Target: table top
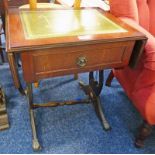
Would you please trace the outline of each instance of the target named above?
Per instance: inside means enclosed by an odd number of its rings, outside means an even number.
[[[29,9],[25,9],[9,8],[6,23],[6,34],[7,52],[14,52],[33,49],[52,48],[52,47],[65,46],[88,44],[92,42],[99,42],[116,41],[127,39],[129,40],[134,38],[138,40],[140,38],[145,36],[139,32],[128,25],[124,23],[110,14],[98,8],[86,8],[74,9],[70,8],[64,9],[66,8],[54,9],[38,9],[35,11],[30,11]]]
[[[73,36],[90,35],[97,34],[101,34],[127,32],[127,30],[126,30],[109,19],[100,13],[99,11],[90,9],[85,9],[83,10],[50,10],[34,11],[24,10],[20,12],[22,23],[24,30],[26,40],[27,39],[36,39],[45,38],[56,37]]]

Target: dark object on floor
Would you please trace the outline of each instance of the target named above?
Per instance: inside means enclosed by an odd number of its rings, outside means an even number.
[[[1,130],[5,129],[9,127],[8,118],[6,108],[6,102],[4,93],[0,85],[0,130]]]

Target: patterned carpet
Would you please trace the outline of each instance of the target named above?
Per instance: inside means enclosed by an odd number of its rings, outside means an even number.
[[[35,112],[37,129],[39,140],[42,146],[42,150],[38,153],[79,153],[155,153],[155,131],[153,134],[146,142],[146,146],[142,149],[138,149],[134,147],[134,135],[136,134],[137,128],[142,121],[140,116],[127,97],[118,82],[114,78],[111,88],[104,86],[101,96],[102,104],[104,107],[107,118],[112,127],[112,131],[104,131],[95,113],[92,105],[82,104],[70,106],[55,107],[53,108],[37,109]],[[0,65],[0,81],[5,91],[7,99],[7,108],[9,117],[10,127],[9,129],[0,132],[0,153],[34,153],[31,146],[31,131],[28,110],[28,106],[26,97],[20,95],[13,85],[11,75],[8,64]],[[71,76],[67,76],[43,80],[38,88],[33,90],[35,102],[45,102],[53,100],[63,100],[84,98],[85,96],[78,86],[78,82],[74,80],[72,74]],[[80,79],[86,82],[88,81],[88,74],[80,74]],[[106,78],[109,72],[108,70],[104,73]],[[23,81],[22,77],[22,73],[20,70],[21,80]]]

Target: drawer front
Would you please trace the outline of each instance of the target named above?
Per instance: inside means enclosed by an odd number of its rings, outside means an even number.
[[[84,45],[78,46],[62,47],[50,49],[39,50],[27,52],[22,53],[22,60],[24,73],[24,77],[27,82],[32,82],[37,81],[40,79],[45,78],[70,74],[84,72],[92,71],[107,68],[115,68],[124,66],[128,64],[134,44],[134,41],[129,41],[127,42],[123,42],[102,44]]]

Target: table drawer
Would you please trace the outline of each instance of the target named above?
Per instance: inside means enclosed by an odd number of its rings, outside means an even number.
[[[23,66],[24,73],[24,77],[27,82],[33,81],[34,82],[40,80],[38,79],[46,78],[50,77],[76,73],[85,72],[102,69],[107,68],[111,68],[115,67],[115,68],[124,66],[128,64],[135,41],[127,41],[125,42],[110,43],[104,44],[100,44],[72,46],[68,47],[47,49],[27,52],[25,52],[21,54]]]

